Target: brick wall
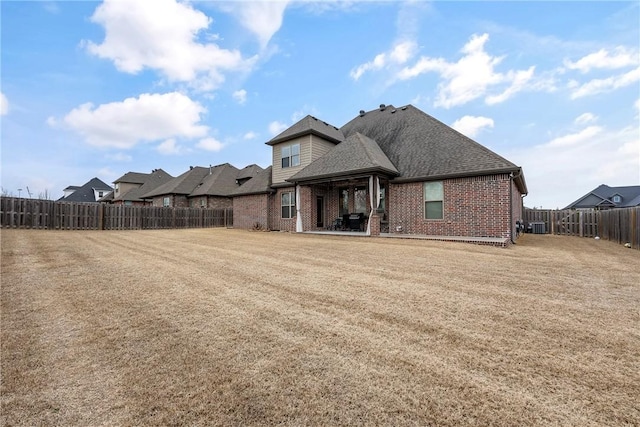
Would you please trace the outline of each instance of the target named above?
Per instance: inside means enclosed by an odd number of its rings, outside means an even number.
[[[202,203],[204,200],[204,207],[208,208],[219,209],[229,209],[233,207],[233,202],[230,197],[210,196],[197,196],[189,199],[190,203],[190,207],[196,208],[203,207]]]
[[[163,203],[164,197],[169,197],[170,200],[169,207],[189,207],[189,201],[186,195],[165,195],[161,196],[155,197],[152,200],[152,206],[159,207],[164,207]]]
[[[279,188],[272,198],[270,205],[271,220],[270,223],[270,229],[281,231],[296,232],[296,217],[288,219],[286,218],[282,218],[281,199],[282,192],[293,192],[295,198],[295,186],[290,186],[292,187]]]
[[[509,188],[511,181],[508,174],[452,179],[443,181],[444,199],[443,208],[445,217],[441,220],[424,220],[423,182],[399,184],[389,184],[389,231],[393,233],[420,234],[450,236],[511,237],[510,214],[510,195]],[[519,193],[516,188],[512,196],[514,200]]]
[[[260,194],[256,195],[239,196],[233,198],[233,224],[234,228],[245,229],[253,229],[256,224],[260,224],[265,229],[269,229],[269,212],[270,196],[267,194]]]

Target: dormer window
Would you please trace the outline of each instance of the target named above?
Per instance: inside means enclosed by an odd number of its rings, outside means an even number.
[[[300,165],[300,144],[296,143],[288,146],[283,146],[281,150],[282,164],[282,168],[294,167]]]
[[[613,202],[616,203],[620,203],[621,201],[621,196],[619,195],[614,195],[612,199]]]

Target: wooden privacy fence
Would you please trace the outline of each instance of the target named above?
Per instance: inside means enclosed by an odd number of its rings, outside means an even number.
[[[58,202],[42,200],[0,197],[0,227],[5,228],[52,229],[63,230],[125,230],[150,229],[195,228],[231,227],[233,223],[233,209],[183,208],[112,205],[93,203],[80,203]]]
[[[556,210],[524,209],[524,220],[526,225],[538,223],[544,223],[545,234],[570,235],[584,237],[596,237],[621,243],[630,243],[633,248],[640,249],[640,207],[604,210]]]

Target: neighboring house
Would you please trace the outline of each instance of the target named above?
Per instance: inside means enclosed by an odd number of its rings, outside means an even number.
[[[563,209],[595,209],[602,210],[606,209],[630,207],[640,206],[640,186],[610,187],[604,184],[602,184]]]
[[[70,186],[64,189],[64,196],[57,200],[63,202],[86,202],[95,203],[106,195],[114,189],[96,177],[81,186]]]
[[[207,167],[191,167],[190,170],[142,195],[142,199],[150,199],[153,206],[176,207],[228,208],[232,208],[232,201],[231,194],[240,187],[238,181],[241,171],[229,163],[225,163],[220,165]],[[243,176],[249,174],[242,180],[248,180],[258,172],[251,168]]]
[[[151,204],[151,200],[145,200],[141,196],[170,181],[173,177],[161,169],[154,169],[151,173],[129,172],[114,181],[114,190],[112,194],[101,200],[107,202],[115,204],[121,204],[129,206],[134,205],[147,205]]]
[[[490,237],[513,240],[516,236],[516,221],[522,219],[522,197],[528,193],[522,169],[509,161],[411,105],[398,108],[382,105],[377,109],[361,113],[340,129],[311,116],[307,116],[268,142],[272,149],[273,163],[269,182],[264,173],[243,184],[234,194],[234,228],[250,228],[257,223],[265,224],[267,229],[289,231],[309,231],[333,228],[365,231],[369,236],[384,232],[444,236]]]

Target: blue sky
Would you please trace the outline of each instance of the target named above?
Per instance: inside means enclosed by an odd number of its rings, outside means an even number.
[[[193,165],[206,166],[228,162],[240,168],[254,162],[266,168],[271,162],[270,147],[263,143],[308,113],[339,127],[362,111],[376,108],[379,104],[414,105],[522,167],[530,191],[524,202],[529,207],[562,208],[599,185],[640,185],[640,2],[480,2],[346,2],[236,2],[155,0],[143,1],[108,0],[103,2],[73,1],[1,1],[1,185],[4,193],[27,196],[27,186],[33,197],[46,193],[58,199],[67,185],[82,185],[95,176],[110,184],[128,171],[147,172],[159,167],[176,177]]]

